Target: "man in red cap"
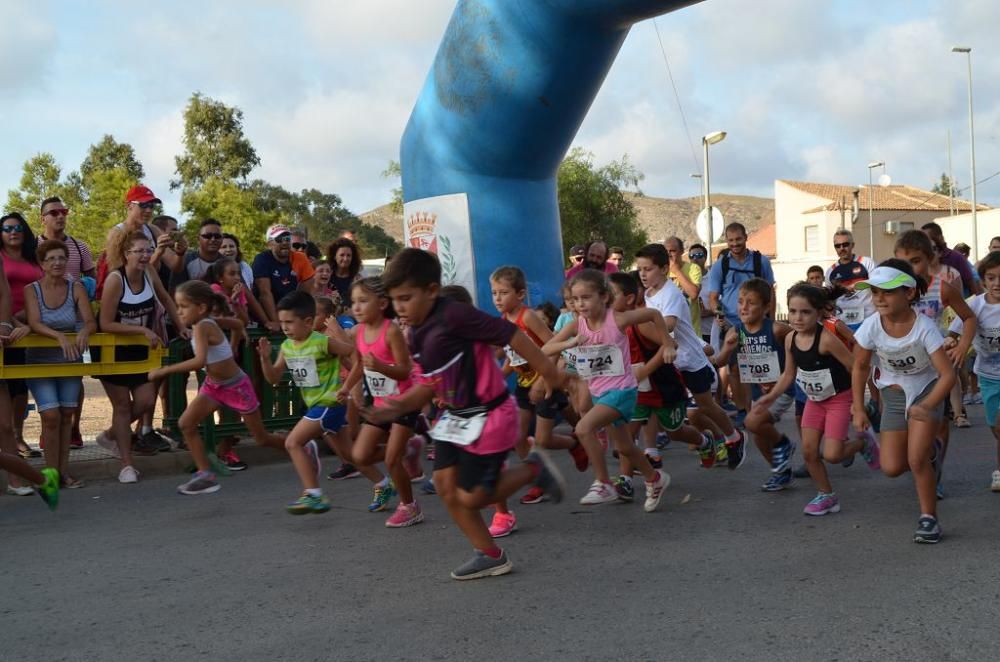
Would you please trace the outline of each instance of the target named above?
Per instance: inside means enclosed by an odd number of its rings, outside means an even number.
[[[183,253],[177,253],[171,236],[150,223],[157,205],[161,205],[162,201],[146,185],[138,184],[131,187],[126,194],[125,201],[127,210],[124,222],[115,225],[109,234],[105,250],[107,255],[112,255],[108,250],[114,243],[114,238],[118,232],[128,232],[141,231],[158,247],[163,244],[162,261],[174,272],[179,272],[183,267]],[[159,265],[152,265],[155,270]]]

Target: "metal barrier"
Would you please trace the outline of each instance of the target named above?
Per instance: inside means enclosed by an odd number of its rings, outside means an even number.
[[[94,376],[142,373],[159,367],[167,353],[164,348],[150,348],[147,359],[138,361],[116,361],[114,348],[132,346],[149,346],[148,339],[140,335],[119,335],[103,333],[89,335],[88,341],[91,348],[102,348],[97,358],[89,363],[81,362],[41,363],[21,365],[5,365],[3,352],[0,352],[0,379],[50,378],[93,375]],[[32,333],[16,342],[6,346],[5,349],[37,348],[60,348],[59,342],[54,339]],[[71,343],[75,340],[76,334],[65,334]]]

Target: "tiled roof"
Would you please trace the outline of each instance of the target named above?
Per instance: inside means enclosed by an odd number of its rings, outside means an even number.
[[[773,220],[768,224],[761,227],[757,231],[750,234],[747,240],[747,246],[752,249],[758,251],[764,255],[772,258],[776,256],[776,226]]]
[[[948,196],[907,185],[891,185],[886,187],[878,186],[871,187],[871,210],[912,211],[925,210],[946,212],[950,210],[950,202]],[[858,205],[861,210],[869,210],[869,189],[868,185],[854,186],[780,180],[778,181],[810,194],[829,200],[829,203],[803,212],[809,213],[827,210],[837,210],[842,201],[847,210],[852,207],[854,194],[858,191]],[[971,211],[972,207],[970,202],[956,198],[954,204],[955,211],[966,212]],[[978,204],[978,210],[989,209],[986,205]]]

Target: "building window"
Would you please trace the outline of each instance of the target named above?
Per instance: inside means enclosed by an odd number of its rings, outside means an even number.
[[[900,222],[899,224],[900,232],[903,233],[915,229],[915,224],[912,222]]]
[[[819,225],[812,225],[804,227],[805,235],[805,252],[810,253],[819,251]]]

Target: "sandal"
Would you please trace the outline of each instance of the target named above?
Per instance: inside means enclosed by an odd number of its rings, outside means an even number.
[[[963,415],[957,415],[954,420],[954,424],[956,428],[967,428],[971,427],[971,424],[967,417]]]
[[[18,442],[17,453],[22,459],[40,458],[42,455],[41,451],[29,447],[24,441]]]
[[[78,489],[84,487],[84,481],[74,478],[70,476],[64,476],[60,482],[60,487],[64,489]]]

